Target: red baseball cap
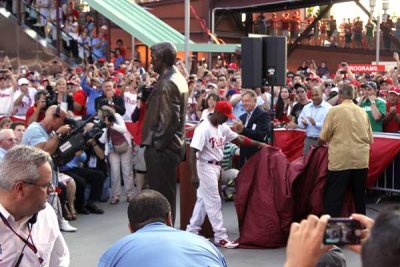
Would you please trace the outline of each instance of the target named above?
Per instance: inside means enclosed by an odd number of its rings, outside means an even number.
[[[351,80],[353,81],[349,82],[357,87],[360,87],[361,85],[361,83],[357,80]]]
[[[396,86],[395,86],[391,88],[390,87],[389,93],[393,93],[397,95],[400,95],[400,88]]]
[[[385,82],[389,84],[393,85],[393,80],[392,79],[388,77],[384,77],[380,82],[380,84],[384,83]]]
[[[232,106],[230,102],[228,101],[219,101],[216,103],[215,110],[220,112],[227,116],[228,118],[233,119],[235,118],[235,116],[232,112]]]

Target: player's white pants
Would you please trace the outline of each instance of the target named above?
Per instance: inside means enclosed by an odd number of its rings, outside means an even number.
[[[197,190],[197,199],[190,222],[186,230],[193,233],[198,234],[207,214],[214,232],[214,238],[217,243],[222,239],[227,239],[226,229],[223,226],[223,218],[221,208],[221,200],[218,188],[218,181],[221,169],[220,166],[197,161],[197,171],[200,183],[199,187]]]

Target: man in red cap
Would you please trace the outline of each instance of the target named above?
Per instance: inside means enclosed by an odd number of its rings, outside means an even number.
[[[386,114],[383,120],[383,131],[386,132],[399,132],[400,130],[400,105],[398,101],[399,99],[400,92],[400,88],[396,86],[397,87],[393,87],[389,90],[388,99],[388,100],[386,104]]]
[[[221,171],[220,161],[223,159],[223,149],[225,144],[231,141],[241,145],[253,146],[260,149],[267,144],[255,141],[234,132],[224,123],[229,119],[235,118],[232,112],[232,106],[230,102],[226,101],[220,101],[216,104],[214,112],[201,122],[195,130],[193,138],[190,147],[190,159],[192,170],[192,183],[197,189],[197,199],[189,225],[187,227],[187,231],[198,234],[207,214],[214,232],[214,241],[217,246],[228,248],[234,248],[240,245],[236,242],[230,241],[223,226],[223,221],[221,207],[221,199],[219,194],[218,183]]]

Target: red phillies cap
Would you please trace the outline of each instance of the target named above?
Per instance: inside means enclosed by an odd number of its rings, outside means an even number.
[[[230,102],[228,101],[219,101],[216,103],[215,110],[220,112],[227,116],[228,118],[233,119],[235,118],[234,114],[232,112],[232,106]]]
[[[349,82],[357,87],[360,87],[361,85],[361,83],[357,80],[351,80],[353,81]]]
[[[316,81],[321,82],[322,81],[320,77],[319,76],[315,76],[311,78],[311,81]]]
[[[380,82],[381,84],[385,82],[389,84],[393,85],[393,80],[392,79],[388,77],[384,77]]]
[[[396,86],[395,86],[391,88],[390,87],[389,93],[393,93],[397,95],[400,95],[400,88]]]

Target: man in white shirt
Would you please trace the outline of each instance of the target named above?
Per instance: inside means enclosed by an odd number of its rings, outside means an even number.
[[[3,115],[10,116],[12,112],[14,99],[13,97],[15,89],[17,86],[17,84],[13,75],[11,71],[7,70],[0,70],[0,115]]]
[[[40,149],[30,146],[16,146],[8,151],[4,158],[0,163],[0,244],[1,248],[0,259],[0,265],[3,267],[20,266],[69,266],[70,261],[69,250],[58,227],[57,217],[53,209],[47,202],[48,194],[54,191],[51,180],[52,178],[52,171],[49,161],[50,157],[48,153]]]
[[[207,214],[214,232],[214,241],[215,245],[227,248],[236,248],[239,244],[234,241],[230,241],[223,226],[223,221],[221,207],[221,200],[218,187],[218,182],[221,171],[220,161],[223,159],[223,153],[224,145],[231,141],[241,145],[258,147],[259,149],[266,145],[266,144],[255,141],[234,132],[224,123],[229,119],[235,118],[232,111],[232,106],[230,102],[226,101],[220,101],[216,104],[214,112],[203,121],[198,126],[195,130],[191,144],[190,157],[192,172],[192,183],[197,189],[197,199],[190,222],[186,230],[193,233],[198,234]]]
[[[312,87],[312,102],[308,103],[302,110],[299,116],[298,121],[298,127],[306,130],[306,137],[304,143],[303,155],[305,158],[312,145],[318,145],[318,138],[320,133],[326,116],[328,112],[332,106],[330,104],[323,100],[322,90],[319,86]]]

